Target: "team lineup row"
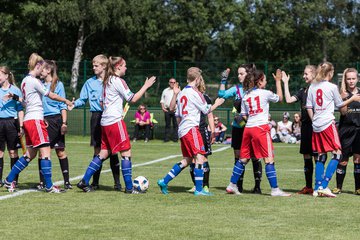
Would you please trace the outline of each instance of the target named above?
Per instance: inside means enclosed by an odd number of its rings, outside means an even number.
[[[294,96],[290,95],[288,84],[290,77],[279,69],[273,76],[276,82],[276,94],[265,89],[267,81],[265,75],[252,64],[244,64],[238,67],[239,84],[225,90],[230,69],[225,70],[222,75],[218,97],[213,104],[205,92],[205,83],[200,69],[195,67],[189,68],[187,72],[187,85],[181,92],[178,86],[173,87],[173,97],[169,106],[178,119],[178,135],[180,139],[183,157],[158,183],[162,193],[168,194],[168,183],[190,164],[194,185],[194,194],[207,196],[211,195],[208,184],[210,167],[207,158],[211,153],[211,144],[214,138],[208,134],[207,126],[214,132],[212,112],[227,99],[234,98],[234,105],[238,111],[232,124],[232,146],[234,150],[235,163],[230,183],[226,189],[227,193],[242,194],[242,180],[246,163],[251,159],[254,167],[255,186],[252,192],[261,193],[260,184],[262,172],[261,159],[265,160],[265,171],[271,187],[271,196],[291,196],[278,188],[273,149],[268,122],[269,102],[281,102],[283,98],[281,81],[284,83],[285,98],[288,103],[300,101],[302,106],[302,127],[300,153],[304,154],[304,165],[306,185],[299,193],[331,197],[335,196],[327,186],[336,169],[339,175],[336,193],[341,192],[342,183],[349,157],[354,154],[354,171],[356,192],[360,191],[359,137],[357,133],[359,102],[357,84],[357,73],[355,69],[346,69],[340,92],[335,84],[330,83],[335,71],[331,63],[326,62],[317,66],[305,66],[304,78],[308,86],[302,89]],[[91,115],[91,144],[94,148],[94,156],[82,179],[76,186],[86,192],[92,191],[97,188],[102,164],[109,156],[114,179],[114,188],[121,191],[118,151],[121,157],[121,169],[125,184],[125,193],[135,193],[142,192],[133,188],[132,175],[131,146],[123,116],[123,101],[136,102],[155,81],[155,77],[146,79],[144,85],[137,93],[133,93],[122,78],[126,72],[126,60],[120,57],[108,57],[100,55],[93,58],[93,69],[96,76],[88,80],[82,88],[79,100],[68,101],[58,88],[63,89],[62,83],[57,81],[56,66],[53,61],[44,61],[38,54],[31,54],[29,61],[29,73],[21,82],[21,91],[11,84],[11,73],[5,66],[0,69],[0,83],[5,90],[13,89],[4,93],[2,97],[7,111],[17,114],[21,134],[25,133],[27,150],[25,155],[12,161],[13,168],[3,183],[10,193],[15,190],[18,175],[39,152],[39,169],[42,176],[39,186],[47,192],[59,193],[63,191],[52,183],[51,172],[50,149],[55,147],[64,177],[65,188],[70,188],[68,160],[65,151],[66,111],[83,105],[89,100]],[[341,113],[339,131],[342,136],[340,142],[334,120],[334,103]],[[16,140],[11,144],[7,140],[7,146],[11,157],[16,155]],[[1,139],[0,158],[3,162],[6,139]],[[333,156],[325,172],[326,152],[332,152]],[[7,119],[12,127],[16,126],[14,116],[5,118],[0,114],[1,121]],[[315,187],[312,186],[313,164],[312,155],[315,159]],[[40,76],[44,79],[44,84],[36,77]],[[24,105],[25,115],[21,114]],[[14,139],[18,139],[16,130]],[[205,119],[208,115],[208,125]],[[89,184],[92,176],[93,183]]]

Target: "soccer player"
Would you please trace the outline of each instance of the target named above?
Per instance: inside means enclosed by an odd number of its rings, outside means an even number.
[[[314,164],[312,157],[314,158],[314,162],[317,157],[317,153],[313,152],[312,145],[312,122],[310,118],[306,109],[306,101],[309,87],[315,78],[316,74],[316,66],[312,65],[307,65],[304,70],[303,77],[307,86],[299,90],[296,95],[291,96],[289,89],[289,82],[290,76],[283,71],[282,74],[282,80],[284,84],[284,90],[286,102],[289,103],[300,102],[301,112],[301,132],[300,149],[300,153],[303,154],[304,164],[304,172],[306,185],[297,193],[300,194],[313,194],[313,184],[312,186]]]
[[[342,152],[343,156],[342,160],[338,164],[336,172],[336,178],[337,186],[332,192],[336,194],[341,193],[344,179],[345,178],[347,165],[350,157],[353,156],[354,168],[355,190],[355,195],[360,195],[360,114],[360,102],[352,102],[347,106],[347,110],[346,114],[340,116],[339,130],[340,140],[342,148]],[[341,86],[341,95],[344,101],[345,100],[350,98],[354,95],[360,95],[360,88],[357,87],[358,79],[358,71],[353,68],[348,68],[344,70]]]
[[[194,171],[195,179],[195,190],[194,195],[202,195],[206,196],[213,195],[209,192],[203,191],[203,177],[204,173],[203,164],[205,160],[205,147],[199,130],[200,118],[200,112],[207,114],[215,109],[223,103],[224,99],[217,98],[213,106],[206,103],[202,93],[198,91],[198,85],[200,84],[202,76],[200,68],[192,67],[187,70],[187,79],[188,85],[177,95],[177,105],[176,114],[179,124],[178,132],[181,142],[181,147],[183,158],[180,162],[176,163],[167,175],[163,179],[159,179],[157,183],[163,194],[168,194],[168,183],[173,179],[186,167],[195,159],[195,167]]]
[[[10,157],[10,162],[11,168],[19,158],[18,155],[18,149],[20,146],[19,138],[23,133],[22,128],[20,132],[19,126],[23,126],[23,120],[24,114],[23,107],[20,102],[13,99],[3,100],[3,97],[10,93],[16,94],[18,96],[23,97],[20,89],[15,86],[15,79],[13,74],[7,66],[0,66],[0,133],[0,188],[3,184],[2,179],[4,163],[4,159],[5,143]],[[16,176],[15,181],[16,186],[18,182],[18,176]]]
[[[104,110],[101,119],[101,149],[98,155],[93,158],[82,179],[76,186],[86,192],[91,192],[93,189],[89,182],[93,174],[101,168],[103,162],[112,154],[117,154],[119,151],[121,155],[121,168],[126,188],[125,189],[125,193],[134,194],[140,193],[137,190],[133,189],[132,174],[131,149],[130,141],[125,123],[123,119],[123,100],[133,103],[137,102],[143,95],[154,83],[156,78],[153,76],[145,81],[145,82],[141,89],[136,94],[132,93],[126,83],[122,78],[125,74],[127,69],[125,59],[121,57],[109,57],[109,71],[105,76],[103,83],[104,92],[103,93],[103,106]]]
[[[49,133],[50,147],[51,149],[55,149],[60,165],[64,181],[64,189],[73,189],[69,179],[69,163],[67,155],[65,151],[65,135],[67,131],[67,105],[61,102],[55,101],[45,96],[43,99],[44,114],[44,118],[47,125],[48,135]],[[62,82],[58,79],[56,62],[52,60],[45,60],[44,67],[42,71],[40,76],[46,89],[49,91],[53,92],[62,97],[66,99],[64,86]],[[39,156],[39,168],[40,182],[37,186],[38,189],[44,189],[44,177],[41,171],[41,167],[40,162],[41,156]]]
[[[315,171],[315,186],[313,196],[336,197],[327,186],[333,175],[342,156],[340,141],[335,124],[334,105],[339,108],[341,114],[345,114],[349,103],[360,100],[360,96],[356,94],[344,102],[342,100],[336,84],[330,83],[334,74],[334,66],[329,62],[324,62],[319,65],[317,69],[317,73],[314,81],[309,88],[306,106],[310,119],[312,119],[313,132],[312,141],[312,148],[319,153],[316,160]],[[332,152],[332,157],[324,173],[327,156],[327,152]]]
[[[235,115],[234,119],[232,123],[232,137],[231,146],[234,152],[234,164],[239,161],[240,155],[240,148],[241,148],[244,129],[245,123],[244,119],[239,115],[241,108],[241,102],[244,96],[243,85],[242,85],[247,74],[252,73],[256,70],[256,66],[253,64],[243,64],[238,67],[238,77],[239,83],[232,87],[226,90],[225,89],[227,83],[228,75],[227,71],[223,71],[220,87],[218,92],[218,96],[227,99],[234,98],[234,106],[237,111]],[[252,193],[261,194],[261,190],[260,186],[262,175],[262,165],[261,160],[253,158],[252,160],[253,168],[253,172],[255,183]],[[237,183],[237,187],[241,193],[243,190],[243,180],[245,171],[243,171]]]
[[[42,57],[35,53],[30,55],[28,67],[30,70],[28,74],[23,80],[21,84],[21,89],[26,107],[26,111],[23,124],[24,132],[26,137],[27,153],[18,160],[5,180],[4,183],[9,192],[13,192],[15,187],[14,179],[20,172],[26,168],[31,160],[36,157],[38,150],[42,156],[41,163],[41,170],[44,176],[45,186],[45,191],[51,193],[59,193],[63,191],[57,186],[53,185],[52,178],[52,166],[50,158],[50,152],[51,152],[48,134],[43,118],[43,106],[42,97],[47,96],[54,100],[64,102],[70,110],[73,108],[73,103],[66,99],[61,97],[45,88],[39,79],[35,78],[41,74],[44,66],[44,61]],[[19,99],[19,97],[14,95],[10,95],[11,97]]]
[[[101,146],[101,125],[100,123],[103,110],[100,101],[102,95],[103,87],[103,81],[106,77],[105,75],[108,70],[108,65],[109,59],[104,55],[101,54],[94,57],[92,61],[93,69],[95,76],[87,80],[83,86],[80,93],[80,97],[75,102],[75,108],[77,108],[85,105],[88,100],[89,100],[91,116],[90,125],[91,135],[90,144],[94,149],[94,153],[93,158],[99,154]],[[120,164],[119,159],[117,154],[110,155],[110,166],[112,171],[114,182],[114,189],[117,191],[121,191],[122,189],[120,181]],[[99,189],[99,181],[102,165],[99,170],[93,176],[92,185],[94,189]]]
[[[274,162],[274,157],[272,140],[270,134],[270,128],[268,123],[269,107],[269,102],[281,102],[283,97],[281,86],[281,71],[278,69],[275,76],[277,94],[265,89],[267,82],[266,77],[262,71],[257,70],[253,73],[247,75],[244,81],[243,86],[246,93],[242,100],[241,107],[241,115],[246,117],[247,119],[243,135],[243,140],[240,152],[240,160],[235,163],[230,181],[230,183],[226,189],[228,193],[239,195],[241,194],[236,185],[239,178],[242,174],[248,161],[254,156],[258,159],[264,158],[265,164],[265,171],[271,187],[271,196],[290,196],[290,194],[286,193],[279,189]]]

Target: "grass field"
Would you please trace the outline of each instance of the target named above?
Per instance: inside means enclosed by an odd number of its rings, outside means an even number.
[[[311,239],[358,239],[360,216],[358,209],[360,197],[352,194],[354,187],[352,172],[352,163],[348,168],[348,172],[344,185],[345,192],[334,199],[316,198],[296,194],[288,198],[270,197],[270,188],[264,172],[262,184],[263,195],[247,193],[253,186],[252,165],[248,165],[245,173],[244,194],[240,196],[226,195],[225,190],[232,172],[233,158],[232,149],[227,145],[214,145],[214,150],[219,150],[209,158],[211,166],[210,190],[216,195],[209,197],[196,197],[185,191],[193,186],[188,171],[184,170],[178,177],[169,184],[170,195],[166,196],[161,194],[156,184],[157,179],[163,177],[180,157],[180,148],[178,143],[165,143],[155,140],[148,143],[140,141],[132,144],[133,176],[144,175],[150,179],[150,188],[147,194],[129,195],[113,191],[113,181],[108,162],[105,162],[100,180],[101,189],[91,193],[84,193],[77,189],[70,190],[63,194],[48,194],[41,192],[29,192],[6,199],[2,198],[13,194],[6,192],[4,188],[0,188],[1,224],[0,239]],[[275,152],[279,186],[285,190],[294,193],[303,187],[304,183],[302,157],[298,153],[298,145],[275,144]],[[70,173],[73,178],[83,175],[92,155],[88,137],[67,136],[67,150],[70,161]],[[36,160],[20,175],[20,190],[30,189],[38,182]],[[57,159],[53,155],[53,179],[58,182],[62,179]],[[3,174],[7,176],[9,170],[8,160]],[[329,187],[334,188],[334,178]],[[72,180],[74,187],[78,180]]]

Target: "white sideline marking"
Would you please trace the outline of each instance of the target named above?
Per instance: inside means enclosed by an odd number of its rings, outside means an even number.
[[[21,190],[8,195],[2,196],[0,196],[0,201],[3,200],[16,197],[25,194],[32,192],[36,192],[39,190],[33,189],[28,189],[26,190]],[[154,164],[155,163],[164,161],[170,159],[178,157],[179,157],[183,156],[179,154],[177,155],[172,155],[162,158],[143,163],[133,165],[133,168],[136,167]],[[212,150],[213,153],[222,151],[226,150],[230,148],[230,146],[226,146],[213,151]],[[78,180],[82,178],[84,176],[82,175],[81,176],[77,176],[72,178],[70,178],[70,181]],[[53,183],[55,185],[59,185],[63,183],[63,181],[58,181]],[[111,169],[106,169],[108,170],[101,171],[101,173],[106,173],[111,171]]]

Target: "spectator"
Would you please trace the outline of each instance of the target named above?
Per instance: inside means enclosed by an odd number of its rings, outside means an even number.
[[[281,142],[278,135],[276,133],[277,126],[276,122],[272,119],[271,114],[269,114],[268,119],[269,121],[270,133],[272,140],[272,142]]]
[[[221,143],[224,141],[226,130],[227,132],[227,127],[221,122],[220,122],[218,117],[216,116],[214,116],[215,132],[215,143]]]
[[[284,112],[283,115],[283,120],[278,122],[277,125],[277,134],[278,134],[281,141],[287,143],[290,138],[291,138],[292,128],[292,123],[293,122],[289,121],[290,115],[288,112]]]
[[[139,104],[138,110],[135,114],[135,129],[133,141],[134,143],[139,137],[139,130],[145,130],[145,142],[149,142],[148,141],[150,137],[151,125],[151,118],[150,114],[147,110],[146,106],[141,104],[140,106]]]
[[[296,113],[295,112],[293,121],[292,126],[292,136],[296,138],[296,142],[299,143],[301,138],[301,117],[299,113]]]
[[[178,126],[177,121],[175,115],[175,111],[170,110],[170,103],[174,93],[173,94],[173,89],[176,82],[175,78],[170,78],[169,81],[169,87],[163,90],[160,103],[163,111],[165,115],[165,127],[164,142],[168,142],[171,129],[171,121],[173,125],[172,134],[172,140],[175,142],[179,141],[178,140],[178,136],[177,134],[178,130]]]

